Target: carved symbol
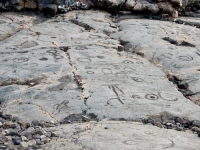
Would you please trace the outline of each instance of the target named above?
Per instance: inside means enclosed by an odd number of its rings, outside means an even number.
[[[94,74],[94,72],[92,71],[88,71],[85,73],[90,74]]]
[[[193,59],[193,57],[189,56],[179,56],[180,59],[184,61],[192,61]]]
[[[175,98],[170,96],[172,95],[169,93],[163,93],[159,92],[158,94],[160,97],[161,98],[164,100],[171,101],[177,101],[179,99],[175,97]],[[162,95],[161,96],[161,94],[162,94]],[[164,94],[165,94],[165,95],[164,96]]]
[[[137,99],[141,99],[141,96],[137,95],[138,94],[134,94],[133,93],[132,98]]]
[[[19,63],[26,62],[30,59],[25,57],[21,57],[19,58],[14,58],[13,61]]]
[[[55,104],[53,107],[55,110],[56,111],[58,112],[54,114],[56,114],[60,113],[60,111],[64,108],[68,108],[68,105],[66,105],[70,102],[68,100],[64,100],[63,102],[59,104]]]
[[[155,94],[146,94],[145,98],[149,100],[158,100],[160,98]]]
[[[114,85],[109,85],[111,86],[107,86],[111,89],[112,89],[112,90],[115,94],[117,97],[118,101],[122,104],[124,104],[120,98],[118,93],[117,90],[123,94],[124,96],[125,94],[124,93],[118,86]]]
[[[109,105],[116,108],[114,105],[112,105],[111,101],[116,100],[118,102],[119,102],[118,99],[119,98],[111,98],[111,99],[107,101],[107,105]],[[117,105],[117,103],[114,104]],[[105,104],[105,106],[106,106],[106,105]]]
[[[103,68],[102,71],[105,75],[112,74],[112,70],[109,68]]]
[[[175,63],[174,68],[182,68],[186,65],[182,64],[176,64]]]
[[[56,51],[58,50],[47,50],[47,53],[53,53],[53,54],[58,52]]]
[[[37,63],[32,63],[28,66],[33,67],[39,66],[38,65]]]
[[[44,61],[47,61],[49,59],[47,58],[43,57],[38,60]]]
[[[53,55],[54,61],[55,62],[57,62],[58,59],[62,59],[64,57],[59,55],[58,56],[57,50],[48,50],[47,53],[49,53],[52,57]]]
[[[143,79],[136,77],[131,77],[134,81],[139,82],[143,82]]]
[[[123,63],[128,64],[133,64],[134,62],[128,60],[124,60],[126,61],[123,61]]]
[[[91,59],[87,58],[78,58],[77,60],[81,62],[91,62]]]

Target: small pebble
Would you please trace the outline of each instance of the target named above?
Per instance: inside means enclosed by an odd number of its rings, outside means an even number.
[[[37,145],[41,145],[42,143],[40,139],[37,139],[35,140]]]
[[[15,145],[19,145],[22,141],[21,137],[13,137],[12,140]]]
[[[45,135],[41,135],[40,138],[41,140],[47,137]]]
[[[20,145],[25,148],[29,147],[27,146],[29,145],[25,142],[21,142]]]
[[[27,145],[30,146],[36,145],[36,141],[35,140],[31,140],[27,142]]]
[[[51,132],[51,137],[57,137],[57,134],[55,132]]]
[[[21,136],[23,142],[24,141],[28,141],[28,140],[25,136]]]
[[[29,133],[32,133],[36,130],[32,127],[29,127],[26,131]]]
[[[160,122],[156,122],[155,125],[156,126],[160,128],[163,128],[163,126]]]
[[[7,146],[3,145],[0,145],[0,149],[3,150],[3,149],[7,149]]]
[[[33,135],[32,138],[35,139],[40,139],[40,135]]]
[[[35,120],[30,123],[34,126],[39,126],[40,125],[39,121]]]
[[[166,123],[167,126],[172,126],[172,123]]]

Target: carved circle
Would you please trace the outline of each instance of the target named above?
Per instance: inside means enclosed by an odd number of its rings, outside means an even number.
[[[47,53],[57,53],[57,50],[47,50]]]
[[[161,98],[164,100],[171,101],[177,101],[179,99],[176,97],[172,97],[171,99],[171,94],[170,93],[166,93],[165,97],[163,93],[162,96],[160,91],[158,94],[160,97]]]
[[[19,63],[26,62],[30,59],[25,57],[21,57],[19,58],[14,58],[13,61]]]
[[[174,68],[182,68],[186,65],[182,64],[176,64],[175,63]]]
[[[180,59],[184,61],[192,61],[193,59],[193,57],[189,56],[179,56],[179,60]]]
[[[78,58],[77,60],[81,62],[91,62],[91,59],[87,58]]]
[[[33,67],[39,66],[38,65],[37,63],[32,63],[28,66]]]
[[[85,73],[90,74],[94,74],[94,72],[92,71],[88,71]]]
[[[145,97],[146,99],[155,101],[156,100],[160,99],[159,98],[156,94],[146,94]]]

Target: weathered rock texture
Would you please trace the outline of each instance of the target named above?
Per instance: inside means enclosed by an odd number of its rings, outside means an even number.
[[[199,70],[200,30],[191,26],[183,26],[174,22],[157,21],[141,19],[137,16],[121,16],[113,22],[110,14],[102,11],[72,11],[66,14],[59,15],[50,19],[42,19],[43,16],[36,16],[24,13],[2,13],[0,20],[0,103],[1,110],[0,117],[0,140],[2,149],[10,148],[21,149],[25,148],[34,149],[60,150],[73,149],[169,149],[198,149],[200,132],[200,107]],[[198,22],[194,18],[189,20],[179,19],[186,22]]]

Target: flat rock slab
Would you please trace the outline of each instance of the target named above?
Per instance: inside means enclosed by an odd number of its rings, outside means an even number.
[[[72,146],[68,140],[71,135],[76,144],[76,148],[81,149],[81,147],[87,149],[95,149],[99,150],[106,149],[112,150],[117,148],[121,150],[124,149],[152,149],[156,150],[163,149],[189,149],[193,150],[198,149],[199,145],[199,138],[194,136],[191,132],[181,132],[173,130],[162,129],[155,127],[151,125],[144,125],[141,123],[134,122],[114,121],[103,121],[99,123],[90,123],[78,125],[79,124],[67,125],[56,128],[48,129],[55,132],[59,136],[58,141],[60,143],[55,143],[51,142],[45,147],[51,149],[58,149],[63,150],[67,148],[69,142],[70,147]]]
[[[16,114],[23,114],[23,112],[13,111],[16,104],[12,106],[8,105],[14,100],[22,98],[22,102],[29,101],[37,108],[47,112],[48,116],[53,116],[53,120],[60,121],[70,114],[80,114],[83,110],[89,116],[95,116],[99,119],[107,118],[118,120],[122,119],[129,120],[140,120],[145,119],[151,116],[160,115],[165,112],[172,114],[172,116],[185,117],[195,121],[200,114],[199,108],[181,95],[172,84],[166,78],[166,76],[161,69],[157,68],[148,61],[139,56],[130,53],[124,52],[119,40],[115,40],[104,34],[99,32],[105,32],[101,28],[96,34],[93,30],[88,32],[84,27],[75,24],[70,20],[74,15],[74,11],[67,21],[58,22],[53,19],[19,32],[9,39],[2,42],[1,57],[2,72],[1,85],[10,85],[14,92],[16,85],[12,87],[12,84],[18,84],[15,94],[11,95],[3,95],[2,100],[5,104],[5,109],[7,113]],[[147,30],[150,37],[155,31],[155,27],[149,25],[146,20],[137,20],[138,28],[131,33],[145,36]],[[95,22],[104,22],[106,14],[102,14],[99,20],[92,20]],[[123,28],[132,27],[127,23],[133,20],[127,20]],[[139,38],[131,41],[135,42],[140,42]],[[28,108],[26,104],[19,107]],[[18,42],[17,38],[22,38],[22,41]],[[120,34],[125,31],[121,31],[115,35]],[[141,33],[141,28],[146,28]],[[161,41],[166,44],[168,41]],[[76,16],[80,16],[79,11]],[[86,13],[86,17],[91,13]],[[143,39],[149,39],[148,36]],[[94,15],[95,11],[90,14]],[[21,89],[22,85],[26,86]],[[166,21],[162,23],[168,24]],[[124,110],[119,114],[120,110]]]
[[[33,25],[33,24],[41,22],[41,21],[45,19],[43,19],[40,17],[36,17],[34,13],[13,13],[11,12],[7,13],[1,13],[0,24],[0,41],[2,41],[9,37],[10,37],[16,33],[23,29],[26,29]]]
[[[0,96],[1,108],[5,114],[10,114],[17,117],[23,122],[30,122],[34,120],[42,120],[53,123],[58,123],[57,127],[49,129],[55,130],[58,137],[53,138],[50,144],[44,146],[44,149],[117,149],[137,149],[160,149],[164,148],[179,149],[187,148],[194,149],[198,147],[197,137],[189,133],[179,132],[172,130],[160,129],[156,127],[143,125],[134,121],[142,121],[152,118],[161,123],[171,121],[176,117],[187,119],[191,121],[198,120],[200,115],[199,106],[186,99],[168,79],[165,71],[170,71],[175,74],[183,75],[186,81],[188,76],[192,76],[197,80],[192,80],[188,82],[191,90],[198,92],[199,71],[197,70],[199,62],[199,34],[197,31],[186,39],[191,47],[178,46],[171,44],[169,40],[163,39],[167,37],[173,40],[175,39],[172,27],[172,23],[139,19],[129,19],[121,21],[118,25],[114,24],[108,13],[93,11],[74,11],[64,15],[61,15],[38,24],[33,24],[25,28],[20,28],[12,32],[14,34],[8,38],[2,38],[0,50]],[[185,25],[184,32],[192,28]],[[83,122],[94,120],[94,122],[84,123]],[[125,122],[119,120],[133,121],[134,122]],[[104,120],[118,120],[116,121],[106,121]],[[99,17],[95,18],[96,13]],[[81,122],[81,124],[74,123]]]
[[[200,90],[198,86],[200,82],[199,69],[200,44],[199,39],[200,41],[200,30],[197,28],[191,26],[183,25],[176,24],[172,22],[169,22],[150,20],[134,19],[125,20],[121,21],[118,25],[120,26],[119,32],[112,34],[112,37],[119,38],[125,47],[126,51],[133,52],[141,55],[147,58],[168,72],[176,75],[185,80],[189,85],[190,90],[198,95]],[[173,42],[183,42],[182,45],[177,45]]]
[[[181,24],[185,23],[186,25],[190,25],[194,27],[200,28],[200,18],[188,17],[181,17],[177,19],[176,22]]]

